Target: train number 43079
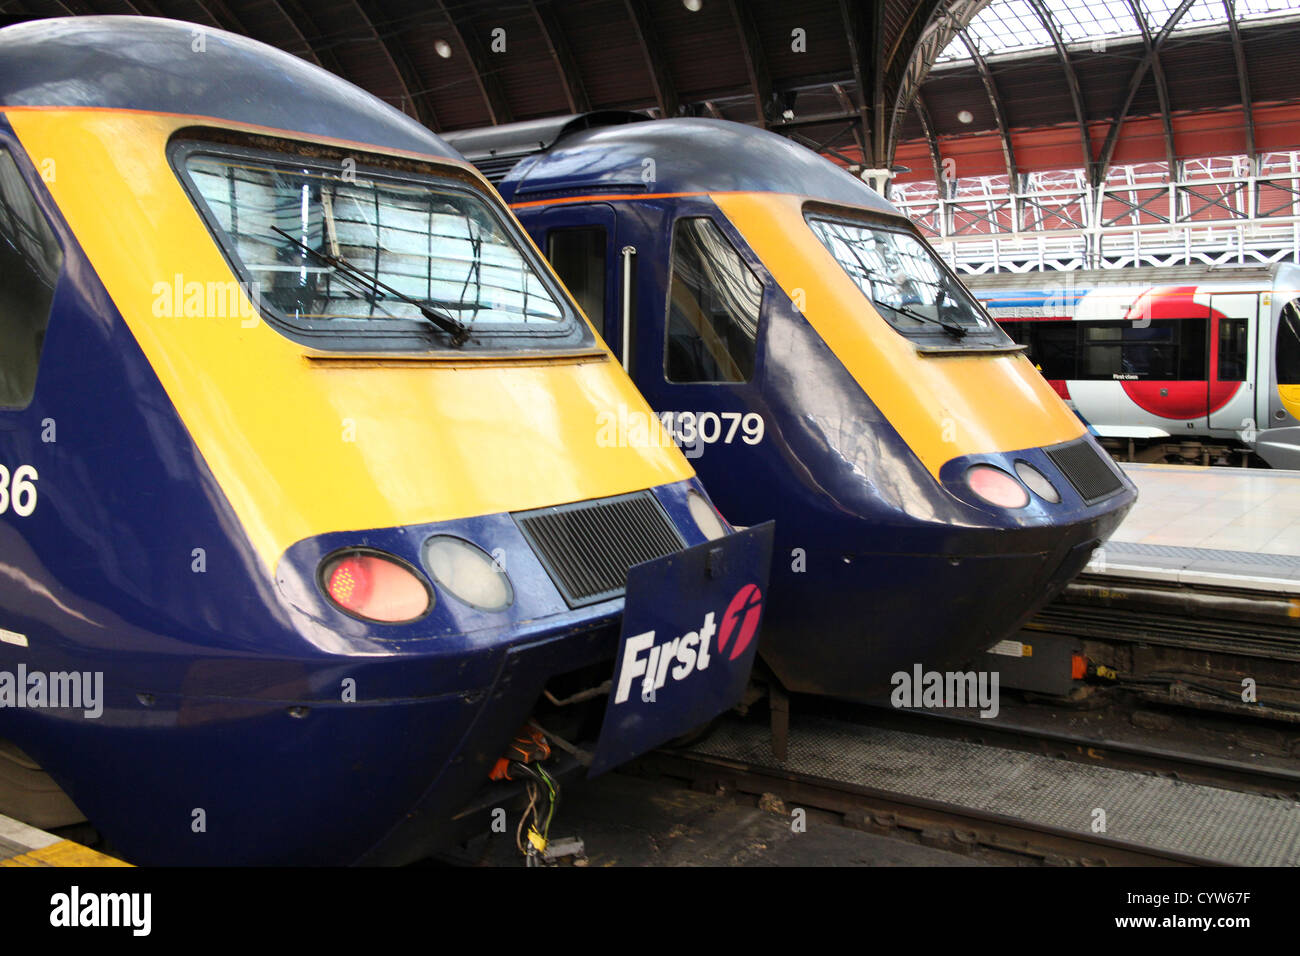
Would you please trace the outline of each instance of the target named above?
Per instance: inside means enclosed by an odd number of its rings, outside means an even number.
[[[30,516],[34,512],[37,502],[37,490],[36,483],[39,477],[36,469],[30,465],[20,465],[11,473],[6,466],[0,464],[0,514],[4,514],[10,510],[20,517]]]

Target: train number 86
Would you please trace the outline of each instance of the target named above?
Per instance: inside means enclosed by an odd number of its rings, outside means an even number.
[[[36,469],[29,465],[22,465],[16,468],[12,475],[6,466],[0,464],[0,514],[4,514],[12,508],[13,512],[20,517],[30,516],[34,512],[37,502],[37,493],[36,482],[39,476]]]

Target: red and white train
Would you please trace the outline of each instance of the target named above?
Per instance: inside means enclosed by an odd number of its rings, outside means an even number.
[[[1010,336],[1022,345],[1050,383],[1091,425],[1115,456],[1132,460],[1262,465],[1300,470],[1300,266],[1278,264],[1265,268],[1170,267],[963,277],[965,283]]]

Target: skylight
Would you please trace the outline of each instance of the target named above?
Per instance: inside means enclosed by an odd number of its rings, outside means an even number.
[[[1037,51],[1053,47],[1051,37],[1028,0],[996,0],[978,14],[967,28],[966,33],[985,57]],[[1042,0],[1067,47],[1090,47],[1105,41],[1138,38],[1141,34],[1128,0]],[[1236,16],[1239,23],[1270,18],[1298,19],[1300,15],[1294,0],[1235,0]],[[1228,20],[1224,0],[1196,0],[1175,27],[1178,31],[1224,24]],[[1136,0],[1154,37],[1180,4],[1180,0]],[[969,51],[958,36],[938,58],[936,64],[958,62],[970,59]]]

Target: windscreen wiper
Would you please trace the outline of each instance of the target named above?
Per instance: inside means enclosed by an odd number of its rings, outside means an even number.
[[[967,335],[967,331],[964,327],[937,319],[931,318],[904,306],[896,306],[873,299],[873,305],[883,306],[895,312],[916,320],[938,326],[957,338],[962,338]]]
[[[451,336],[451,346],[460,347],[470,338],[470,328],[453,317],[429,307],[426,303],[402,293],[342,258],[318,251],[273,225],[271,229],[321,262],[337,270],[347,277],[359,280],[370,285],[372,291],[382,297],[391,297],[415,307],[428,322]]]
[[[877,300],[871,295],[871,301],[876,305],[882,305],[897,313],[901,314],[922,322],[939,326],[955,337],[961,338],[966,336],[967,330],[960,326],[937,319],[933,319],[902,306],[894,306]],[[854,256],[863,272],[873,283],[886,278],[871,268],[854,252]]]

